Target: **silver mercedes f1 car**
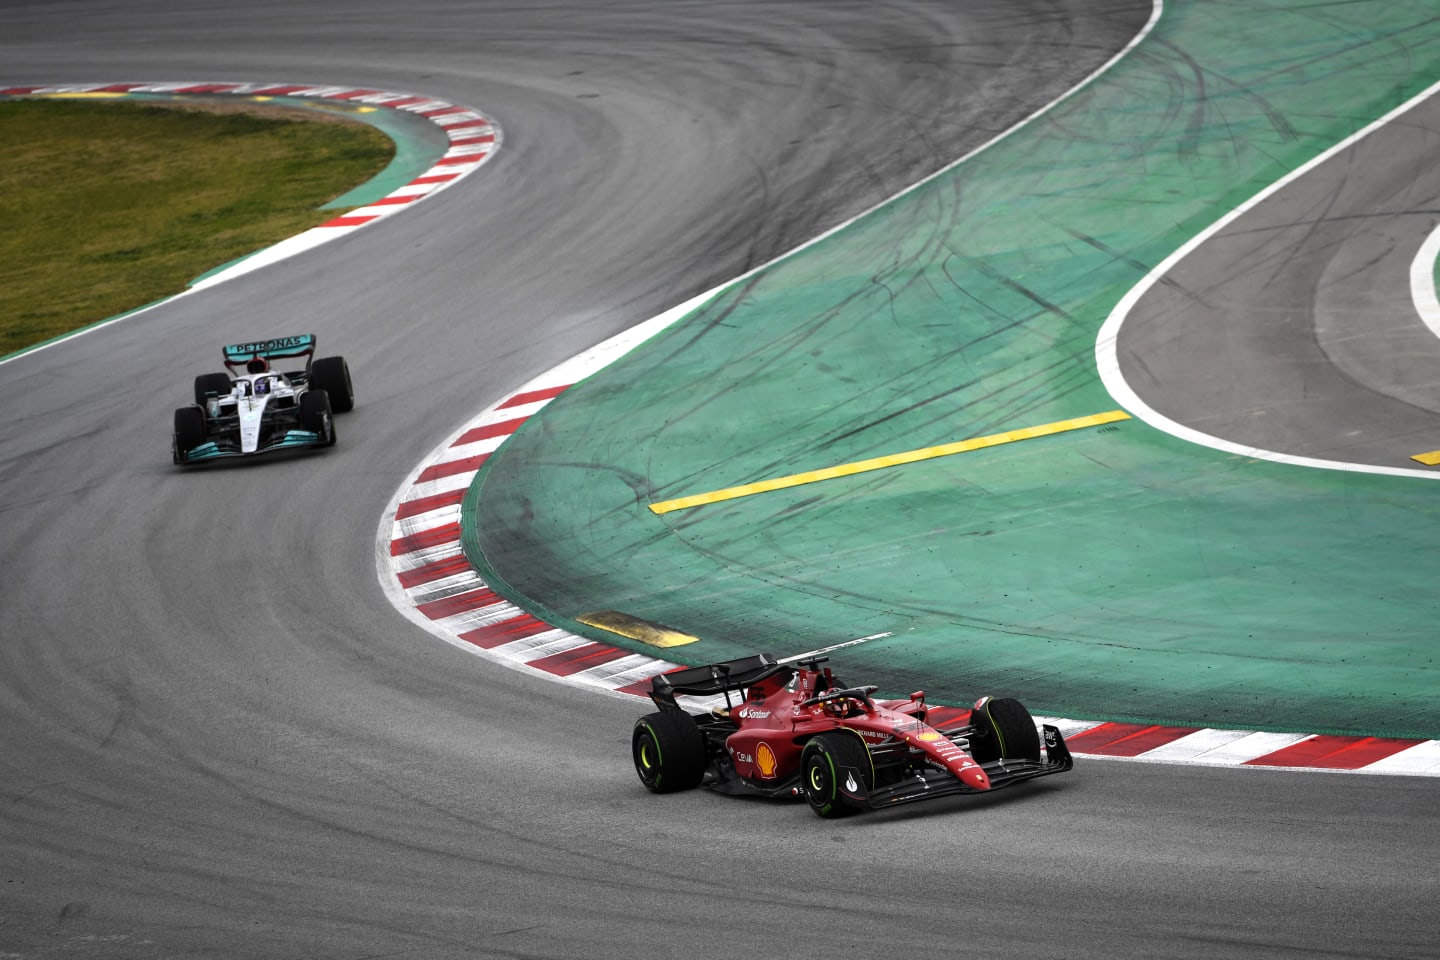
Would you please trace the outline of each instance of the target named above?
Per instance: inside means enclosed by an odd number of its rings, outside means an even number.
[[[224,346],[224,363],[228,372],[201,374],[194,381],[194,404],[175,410],[172,452],[175,465],[187,465],[298,448],[331,446],[337,441],[332,414],[352,410],[354,399],[348,364],[339,356],[314,359],[316,336],[309,334]],[[275,361],[290,361],[287,371],[276,368]]]

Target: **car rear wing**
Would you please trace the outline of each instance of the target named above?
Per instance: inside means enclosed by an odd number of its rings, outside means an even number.
[[[226,366],[232,368],[243,366],[250,361],[257,358],[269,360],[305,357],[307,372],[316,348],[317,338],[312,333],[251,342],[228,345],[223,348]]]
[[[794,673],[794,666],[779,663],[772,654],[759,654],[724,662],[682,669],[657,675],[652,678],[651,699],[660,707],[678,707],[675,695],[709,696],[738,691],[783,672]]]

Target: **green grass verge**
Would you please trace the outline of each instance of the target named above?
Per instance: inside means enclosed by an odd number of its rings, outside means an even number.
[[[394,152],[394,144],[380,131],[360,123],[264,114],[261,107],[217,105],[209,109],[87,100],[17,100],[0,103],[0,143],[5,144],[5,162],[0,168],[0,356],[180,292],[198,275],[335,217],[338,211],[317,208],[383,170]]]

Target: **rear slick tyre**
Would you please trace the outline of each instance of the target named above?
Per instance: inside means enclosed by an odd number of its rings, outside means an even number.
[[[632,757],[637,774],[645,788],[653,793],[670,793],[694,788],[702,783],[707,765],[704,738],[694,720],[681,711],[659,711],[645,716],[636,721],[632,734]]]
[[[232,391],[232,381],[226,373],[210,373],[196,376],[194,383],[194,393],[195,403],[202,407],[206,405],[208,398],[228,396]]]

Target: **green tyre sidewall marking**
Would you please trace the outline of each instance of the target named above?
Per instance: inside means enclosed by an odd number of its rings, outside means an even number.
[[[633,746],[635,762],[645,771],[652,771],[650,778],[646,780],[644,773],[641,774],[642,781],[658,792],[663,790],[663,756],[658,735],[649,722],[643,720],[638,722]],[[653,750],[654,757],[653,763],[647,761],[646,753]]]
[[[817,738],[813,743],[811,760],[807,764],[807,782],[809,789],[807,795],[813,809],[823,817],[829,817],[835,812],[838,801],[838,780],[832,755]],[[816,773],[820,772],[822,763],[826,772],[826,783],[818,785],[814,782]]]
[[[873,758],[870,753],[868,745],[857,732],[848,728],[840,728],[834,731],[818,734],[808,742],[802,756],[803,773],[806,787],[806,797],[813,809],[820,815],[827,818],[847,815],[859,811],[841,793],[836,754],[830,745],[840,743],[847,734],[854,737],[863,753],[870,769],[868,780],[864,785],[868,790],[874,783]],[[823,761],[823,769],[828,772],[828,788],[823,790],[816,787],[814,776],[821,766],[812,759],[817,756]],[[817,805],[812,797],[817,793],[822,794],[823,803]]]

